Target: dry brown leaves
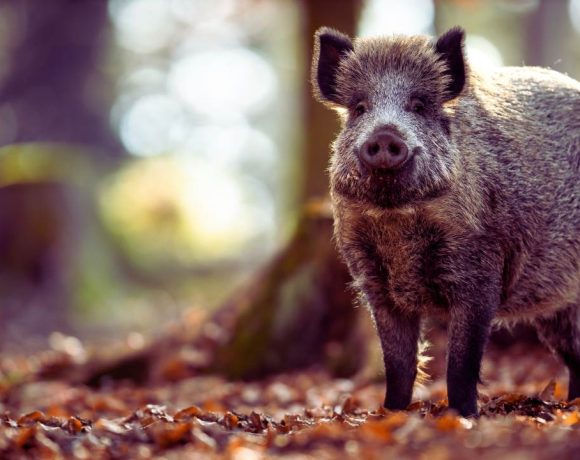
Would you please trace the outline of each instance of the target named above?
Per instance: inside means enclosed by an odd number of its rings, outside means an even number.
[[[484,365],[484,376],[488,383],[480,388],[481,417],[475,420],[462,418],[447,410],[444,378],[436,362],[432,367],[433,380],[415,392],[416,400],[406,412],[390,412],[378,407],[383,397],[382,377],[374,381],[367,378],[335,379],[320,371],[313,370],[277,376],[258,382],[231,382],[215,376],[201,376],[141,386],[126,382],[108,382],[98,390],[64,380],[42,380],[46,367],[60,364],[54,356],[33,356],[18,359],[4,356],[0,358],[0,458],[86,459],[117,458],[228,458],[239,460],[270,458],[314,459],[349,458],[402,458],[448,459],[513,457],[530,459],[577,458],[580,451],[580,400],[564,402],[565,391],[563,367],[540,349],[521,347],[515,350],[489,352]]]
[[[469,458],[476,454],[482,458],[490,458],[507,452],[527,458],[569,458],[580,450],[580,399],[569,403],[555,400],[552,381],[537,396],[529,397],[516,393],[506,393],[482,399],[482,416],[476,420],[464,419],[446,410],[446,400],[414,402],[407,412],[388,412],[381,408],[368,410],[382,398],[382,384],[331,379],[322,373],[304,372],[255,383],[230,383],[215,377],[199,377],[176,384],[146,388],[119,385],[97,391],[60,382],[36,382],[21,386],[4,397],[4,412],[0,419],[0,458],[126,458],[181,457],[249,459],[272,458],[338,458],[348,457],[373,458]],[[197,402],[176,410],[185,401]],[[17,416],[13,409],[27,411]]]

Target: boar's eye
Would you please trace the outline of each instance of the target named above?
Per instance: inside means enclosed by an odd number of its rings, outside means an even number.
[[[359,117],[365,113],[367,109],[366,108],[365,104],[361,102],[356,105],[353,112],[354,112],[354,116],[358,118]]]
[[[421,115],[424,114],[425,110],[425,104],[421,99],[417,98],[413,98],[410,103],[410,110],[414,113]]]

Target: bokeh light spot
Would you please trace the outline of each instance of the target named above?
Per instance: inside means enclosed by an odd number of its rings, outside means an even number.
[[[484,37],[476,35],[467,35],[465,45],[467,58],[471,66],[483,69],[503,66],[503,59],[501,54],[497,47],[490,41]]]
[[[428,33],[432,32],[435,11],[434,8],[433,0],[415,0],[411,1],[389,0],[369,0],[363,9],[359,28],[360,35],[367,36],[393,34],[411,34]]]
[[[580,33],[580,0],[569,0],[569,11],[570,19],[574,28],[576,32]]]
[[[239,256],[253,239],[270,240],[274,227],[274,205],[268,191],[256,181],[244,175],[234,173],[188,155],[164,155],[159,157],[136,160],[113,176],[103,189],[100,200],[103,212],[109,226],[123,241],[138,262],[145,266],[155,266],[161,261],[176,260],[187,265],[204,260],[217,260]]]
[[[186,120],[179,104],[171,98],[161,94],[152,94],[137,99],[121,118],[120,129],[121,138],[126,148],[133,154],[145,156],[168,152],[178,146],[185,135],[186,128]]]
[[[159,50],[168,44],[175,30],[169,2],[165,0],[112,0],[109,6],[110,16],[116,28],[119,43],[126,48],[137,53],[149,53]]]
[[[228,111],[237,111],[249,113],[259,112],[266,108],[273,99],[277,84],[275,75],[270,65],[260,56],[251,50],[240,48],[216,50],[189,55],[175,62],[168,75],[168,85],[171,93],[184,102],[195,111],[203,113],[212,113]]]

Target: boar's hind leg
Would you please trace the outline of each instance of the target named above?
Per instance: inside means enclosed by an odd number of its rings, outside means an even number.
[[[490,329],[492,317],[492,309],[473,305],[465,306],[464,308],[452,310],[449,331],[448,359],[447,368],[447,380],[449,407],[456,410],[464,417],[477,416],[477,384],[480,379],[480,369],[483,353]]]
[[[559,311],[553,316],[548,318],[541,318],[536,321],[537,330],[541,340],[553,351],[557,353],[562,359],[568,368],[569,372],[569,391],[568,395],[569,401],[580,396],[580,305],[571,305],[567,308]]]
[[[384,405],[387,409],[396,410],[405,410],[411,401],[414,382],[417,374],[417,356],[420,327],[419,316],[406,316],[402,314],[395,314],[385,307],[373,308],[373,314],[380,338],[383,354],[386,376],[386,394]]]

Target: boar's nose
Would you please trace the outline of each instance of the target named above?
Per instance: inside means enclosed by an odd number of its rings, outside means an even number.
[[[406,162],[409,157],[409,151],[407,146],[398,134],[389,129],[383,128],[372,134],[369,138],[362,146],[360,153],[361,160],[371,169],[395,170],[399,168]]]

